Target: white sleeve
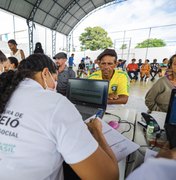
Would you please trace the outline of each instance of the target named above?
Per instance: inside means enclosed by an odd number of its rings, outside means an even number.
[[[85,159],[95,152],[98,147],[98,144],[89,131],[86,124],[83,121],[81,116],[72,103],[64,97],[63,97],[61,101],[55,106],[57,106],[53,115],[52,120],[51,129],[52,127],[52,133],[55,139],[57,149],[62,155],[65,161],[69,164],[71,164],[79,162]]]
[[[176,174],[176,161],[174,160],[167,159],[161,158],[150,158],[145,162],[133,172],[125,179],[128,180],[163,180],[175,180]]]

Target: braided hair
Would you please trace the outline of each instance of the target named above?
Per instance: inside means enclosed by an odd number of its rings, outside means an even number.
[[[34,54],[21,61],[18,67],[17,71],[14,71],[10,70],[7,72],[2,73],[0,76],[0,114],[4,112],[5,108],[5,107],[11,96],[17,87],[20,83],[22,81],[26,78],[33,78],[36,73],[41,71],[45,68],[48,68],[51,74],[52,73],[56,73],[56,66],[54,62],[47,56],[43,54]]]

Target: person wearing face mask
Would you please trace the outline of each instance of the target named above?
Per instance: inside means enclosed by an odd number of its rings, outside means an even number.
[[[66,63],[67,59],[67,54],[63,52],[59,52],[61,53],[58,53],[52,58],[55,59],[55,62],[58,67],[58,79],[57,88],[56,88],[58,93],[60,93],[65,96],[66,96],[66,91],[68,83],[68,79],[71,78],[75,78],[75,73],[72,69],[67,67]]]
[[[102,132],[101,120],[95,119],[86,125],[83,121],[81,116],[73,104],[67,98],[60,94],[53,91],[55,88],[55,82],[57,79],[57,68],[53,61],[47,56],[43,54],[34,54],[21,61],[16,71],[9,70],[0,75],[0,148],[0,179],[5,180],[53,180],[64,180],[62,164],[64,160],[66,161],[81,179],[108,180],[119,180],[118,164],[114,155],[111,149],[108,145]]]

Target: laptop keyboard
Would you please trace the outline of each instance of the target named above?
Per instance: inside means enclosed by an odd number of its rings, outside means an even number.
[[[83,120],[87,119],[88,118],[97,113],[97,108],[90,107],[78,105],[75,105],[75,106],[82,116]]]

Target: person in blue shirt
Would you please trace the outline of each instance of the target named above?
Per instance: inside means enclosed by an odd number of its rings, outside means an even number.
[[[68,60],[69,65],[69,69],[70,67],[72,70],[73,66],[74,64],[75,66],[74,61],[74,54],[72,53],[70,58],[69,56],[69,62]]]

